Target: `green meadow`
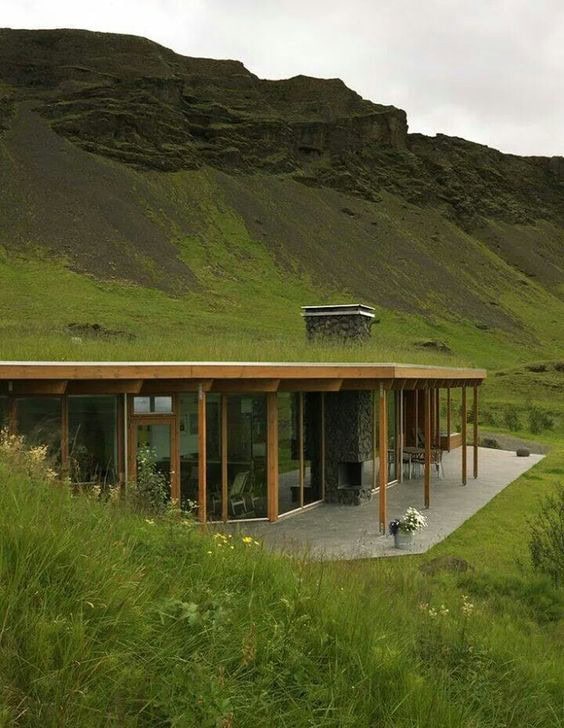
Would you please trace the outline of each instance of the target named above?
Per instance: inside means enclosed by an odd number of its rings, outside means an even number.
[[[123,503],[101,503],[45,479],[37,462],[4,446],[0,466],[0,726],[209,726],[327,726],[359,728],[379,726],[496,727],[554,728],[564,723],[562,696],[562,592],[547,577],[532,570],[528,556],[529,520],[537,512],[541,499],[562,483],[562,449],[557,449],[501,493],[446,540],[423,556],[341,563],[312,563],[269,553],[242,532],[231,537],[203,532],[193,521],[176,516],[152,517],[134,513]],[[470,566],[463,572],[440,568],[425,574],[421,567],[439,557],[463,558]]]

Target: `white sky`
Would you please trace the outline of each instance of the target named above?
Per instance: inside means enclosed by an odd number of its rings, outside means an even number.
[[[323,77],[341,77],[352,89],[375,102],[395,105],[407,111],[410,130],[427,134],[443,133],[459,136],[517,154],[564,155],[564,0],[338,0],[82,0],[0,0],[0,27],[25,28],[67,27],[143,35],[185,55],[239,59],[254,73],[263,78],[281,78],[301,74]]]

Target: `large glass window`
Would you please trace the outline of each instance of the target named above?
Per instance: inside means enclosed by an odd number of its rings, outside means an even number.
[[[267,420],[266,413],[266,397],[262,395],[229,395],[227,401],[227,435],[228,457],[227,467],[228,483],[228,514],[230,519],[265,517],[267,513],[267,482],[266,449]]]
[[[116,483],[118,479],[117,448],[117,400],[115,396],[68,396],[69,446],[69,470],[73,482],[94,482],[108,484]]]
[[[0,395],[0,429],[8,425],[8,398]]]
[[[320,500],[322,496],[321,439],[321,393],[305,393],[303,397],[304,439],[304,504],[306,505]]]
[[[198,395],[194,393],[180,395],[180,430],[179,434],[180,468],[180,491],[181,507],[186,510],[195,509],[198,502],[199,478],[199,460],[198,453],[199,449],[198,436]],[[210,450],[208,444],[208,455]]]
[[[48,454],[56,463],[60,463],[61,455],[61,399],[57,397],[24,397],[17,399],[17,418],[18,432],[25,437],[29,445],[46,445],[48,449]]]
[[[134,396],[134,414],[169,414],[173,412],[172,403],[172,396]]]
[[[278,397],[279,465],[279,486],[278,513],[281,515],[299,507],[300,507],[300,464],[299,441],[299,395],[292,393],[279,393]]]
[[[397,434],[397,409],[396,402],[397,392],[389,390],[387,398],[388,420],[388,483],[397,479],[396,466],[397,457],[396,446],[398,441]]]
[[[221,394],[208,394],[206,398],[206,474],[207,496],[207,519],[213,521],[222,519],[222,438],[221,415]]]

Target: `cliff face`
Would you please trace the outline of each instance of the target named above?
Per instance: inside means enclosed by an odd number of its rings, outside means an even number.
[[[264,170],[280,172],[296,170],[312,156],[354,153],[374,142],[400,149],[405,147],[407,126],[404,112],[392,107],[383,107],[365,101],[339,81],[299,77],[282,81],[260,80],[238,62],[185,58],[142,38],[73,31],[0,31],[0,78],[15,90],[17,98],[37,99],[39,112],[49,119],[54,129],[88,150],[149,168],[171,170],[196,167],[206,164],[234,170]]]
[[[186,58],[143,38],[70,30],[36,31],[0,30],[0,130],[7,126],[14,103],[31,100],[53,129],[85,150],[142,168],[170,171],[211,166],[233,173],[265,173],[289,176],[311,186],[326,186],[376,201],[383,190],[398,194],[415,204],[433,206],[468,228],[479,223],[481,217],[496,217],[512,223],[524,223],[541,218],[564,220],[564,168],[562,158],[520,158],[455,138],[408,135],[405,111],[364,100],[338,79],[322,80],[303,76],[277,81],[260,80],[237,61]]]

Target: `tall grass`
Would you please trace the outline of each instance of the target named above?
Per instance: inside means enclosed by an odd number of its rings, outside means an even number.
[[[320,565],[269,554],[251,539],[202,533],[193,522],[169,517],[161,520],[131,513],[123,503],[106,504],[81,496],[72,496],[65,486],[44,481],[37,472],[5,459],[0,464],[0,724],[28,726],[362,726],[555,726],[561,720],[559,654],[555,641],[558,611],[545,610],[542,617],[523,602],[508,608],[527,586],[556,605],[558,591],[525,570],[512,592],[489,595],[490,583],[446,573],[430,577],[419,572],[417,559]],[[462,595],[466,593],[474,606],[467,613]]]

